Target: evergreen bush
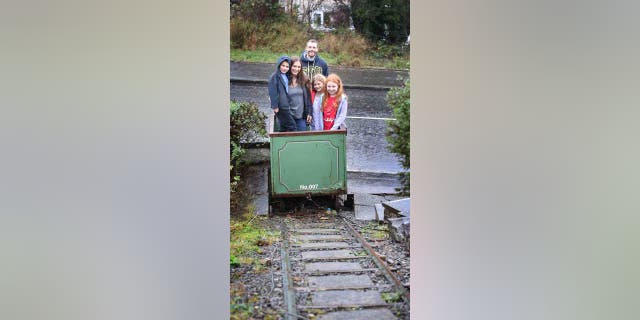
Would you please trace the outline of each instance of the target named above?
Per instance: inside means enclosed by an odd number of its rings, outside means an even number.
[[[240,180],[240,168],[242,164],[242,158],[246,152],[242,147],[243,143],[255,141],[257,138],[267,136],[265,125],[266,115],[260,111],[255,103],[231,101],[230,107],[230,185],[232,194],[236,191]]]
[[[402,194],[408,195],[410,191],[410,80],[406,79],[402,87],[392,88],[388,93],[386,98],[388,105],[392,108],[395,121],[389,121],[386,138],[389,143],[388,147],[390,151],[398,155],[400,159],[401,164],[406,171],[401,173],[400,178],[402,186],[398,191]]]

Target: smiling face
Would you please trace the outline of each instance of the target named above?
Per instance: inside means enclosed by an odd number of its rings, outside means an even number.
[[[301,63],[298,59],[298,61],[294,61],[291,67],[291,73],[293,76],[297,76],[299,73],[301,69]]]
[[[334,96],[338,91],[339,87],[338,83],[332,81],[328,81],[326,85],[326,89],[329,94],[329,95]]]
[[[317,42],[310,41],[308,42],[307,43],[306,49],[307,53],[307,57],[312,59],[315,58],[318,48]]]
[[[289,63],[287,61],[283,61],[280,65],[279,69],[281,73],[287,73],[289,70]]]
[[[313,87],[315,91],[320,92],[324,89],[324,82],[320,80],[316,80],[313,84]]]

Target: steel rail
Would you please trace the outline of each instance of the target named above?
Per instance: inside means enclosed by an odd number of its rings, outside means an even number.
[[[303,248],[294,240],[298,229],[314,234],[313,232],[308,232],[314,227],[303,225],[298,225],[289,221],[281,223],[283,285],[284,301],[288,311],[283,314],[284,319],[303,319],[308,310],[323,309],[327,312],[342,310],[381,308],[393,310],[394,306],[389,302],[376,302],[372,301],[361,303],[326,303],[313,304],[299,303],[298,298],[308,299],[310,293],[326,291],[365,290],[396,292],[404,302],[409,303],[409,296],[408,291],[380,258],[374,249],[350,223],[344,216],[337,215],[333,221],[322,225],[322,228],[334,228],[338,231],[332,233],[342,233],[351,244],[345,248],[341,246],[336,249],[357,249],[363,255],[346,260],[356,260],[370,259],[374,264],[367,268],[348,270],[294,270],[298,263],[313,261],[345,260],[341,258],[322,259],[314,258],[301,258],[294,256],[310,247]],[[292,279],[305,278],[312,276],[321,276],[329,274],[371,274],[373,273],[385,279],[388,284],[359,285],[328,287],[311,287],[307,285],[297,286]],[[323,246],[317,249],[325,250],[331,247]]]
[[[404,286],[400,281],[392,272],[389,268],[386,263],[381,260],[378,255],[362,236],[351,226],[349,221],[345,217],[340,216],[344,222],[345,225],[349,231],[361,244],[367,252],[372,258],[374,262],[381,270],[384,275],[391,283],[395,284],[396,290],[400,291],[405,302],[410,303],[410,298],[409,293]]]
[[[289,256],[288,247],[289,249],[288,229],[285,221],[281,225],[282,247],[282,266],[283,286],[284,300],[287,307],[287,313],[285,319],[293,319],[290,317],[300,318],[297,312],[296,301],[296,293],[291,275],[291,264]]]

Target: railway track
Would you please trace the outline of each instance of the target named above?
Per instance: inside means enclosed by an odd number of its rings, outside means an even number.
[[[280,226],[282,238],[281,257],[284,298],[287,309],[286,319],[313,319],[328,320],[347,319],[351,320],[368,319],[408,319],[409,293],[375,252],[375,248],[371,245],[350,225],[349,221],[338,214],[319,213],[292,217],[284,219]]]

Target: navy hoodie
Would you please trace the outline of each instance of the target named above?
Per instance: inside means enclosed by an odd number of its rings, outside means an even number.
[[[316,73],[317,74],[322,73],[325,77],[328,76],[328,66],[326,62],[316,53],[315,59],[310,59],[306,57],[306,50],[300,55],[302,65],[302,69],[311,81]]]
[[[280,65],[286,60],[289,64],[292,64],[288,56],[281,56],[278,60],[276,67],[276,71],[272,74],[268,83],[268,89],[270,101],[270,105],[272,109],[279,108],[289,108],[288,98],[287,93],[288,89],[288,85],[283,78],[282,74],[280,71]],[[287,75],[285,73],[285,78]]]

